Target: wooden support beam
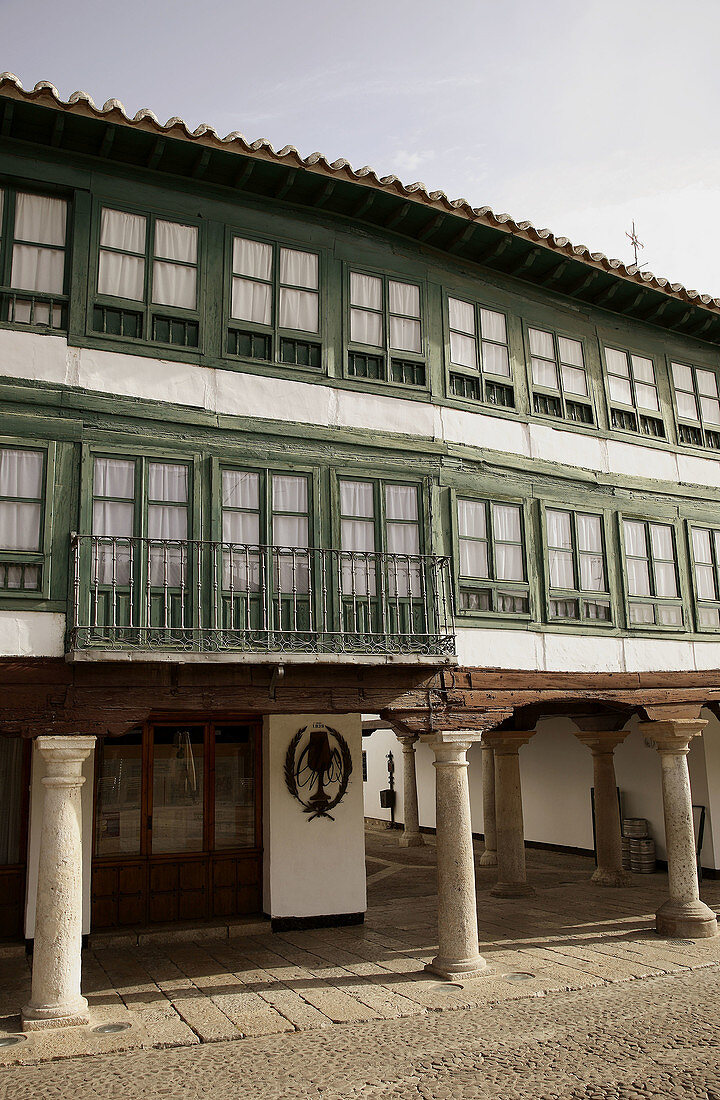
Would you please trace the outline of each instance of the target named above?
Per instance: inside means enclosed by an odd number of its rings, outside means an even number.
[[[281,199],[285,197],[291,189],[294,183],[298,171],[295,167],[288,170],[284,181],[277,189],[274,196],[277,199]]]
[[[706,332],[720,319],[716,316],[711,316],[709,317],[703,317],[698,325],[690,330],[689,334],[698,339],[702,334]]]
[[[323,207],[331,197],[337,186],[336,181],[331,179],[326,182],[325,186],[316,199],[314,199],[313,204],[317,208]]]
[[[374,190],[370,190],[361,200],[351,216],[354,218],[362,218],[368,213],[375,202],[378,192]]]
[[[502,256],[512,243],[513,237],[508,233],[503,239],[476,257],[477,262],[484,264],[490,264],[495,260]]]
[[[404,203],[397,211],[390,216],[384,224],[384,228],[388,230],[395,230],[405,219],[408,215],[412,207],[410,203]]]
[[[474,222],[469,222],[456,236],[452,238],[446,246],[446,250],[451,251],[459,250],[471,239],[476,227]]]
[[[541,280],[542,285],[546,287],[560,280],[570,267],[570,261],[567,259],[562,259],[560,263],[543,278]]]
[[[620,311],[625,314],[632,313],[638,304],[642,301],[645,296],[645,292],[640,290],[631,301],[624,305],[619,306]]]
[[[659,320],[666,311],[670,303],[670,299],[666,298],[657,306],[652,309],[649,314],[648,314],[642,319],[647,322],[655,322]]]
[[[55,119],[50,143],[53,148],[58,148],[60,145],[65,124],[65,115],[61,113],[58,113]]]
[[[242,189],[248,182],[256,167],[257,162],[249,158],[244,166],[235,178],[232,185],[237,189]]]
[[[162,137],[157,137],[152,153],[148,159],[147,166],[150,169],[156,169],[158,166],[163,154],[166,144],[166,139]]]
[[[415,236],[415,240],[419,242],[423,242],[433,235],[444,221],[446,216],[442,213],[439,213],[428,222]]]
[[[98,154],[101,158],[107,158],[110,154],[115,137],[116,129],[113,125],[108,124],[105,129],[104,135]]]
[[[535,262],[538,257],[537,249],[532,248],[525,256],[521,258],[519,262],[507,269],[507,274],[514,276],[518,276],[528,271]]]
[[[580,294],[590,286],[598,277],[600,273],[597,269],[593,269],[583,277],[584,278],[567,292],[570,296],[576,296]]]
[[[604,307],[608,305],[614,298],[618,292],[625,284],[618,277],[610,287],[604,287],[594,296],[591,299],[592,304]]]
[[[198,179],[203,177],[211,158],[212,150],[206,147],[202,152],[192,170],[192,177]]]
[[[11,100],[6,100],[4,106],[2,118],[2,123],[0,127],[0,134],[4,137],[8,137],[10,136],[14,114],[14,104]]]

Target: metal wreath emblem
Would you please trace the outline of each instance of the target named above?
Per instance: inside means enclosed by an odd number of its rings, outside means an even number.
[[[291,795],[300,802],[310,821],[319,816],[335,820],[329,812],[340,803],[345,795],[352,770],[352,756],[347,742],[338,731],[328,726],[318,724],[314,727],[304,726],[291,740],[286,755],[284,769],[286,785]],[[298,756],[297,749],[302,739],[309,729],[310,734],[308,743]],[[333,798],[326,792],[325,785],[338,783],[338,788]],[[302,798],[300,791],[305,788],[314,793],[306,799]],[[331,737],[336,741],[335,748],[331,743]]]

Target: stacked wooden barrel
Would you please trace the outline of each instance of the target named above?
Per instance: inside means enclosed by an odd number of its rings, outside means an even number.
[[[623,868],[639,874],[653,874],[656,869],[656,859],[655,842],[649,835],[649,829],[647,820],[638,818],[623,818],[622,844]]]

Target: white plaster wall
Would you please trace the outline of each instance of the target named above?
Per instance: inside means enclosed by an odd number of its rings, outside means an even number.
[[[153,358],[149,370],[147,358],[112,351],[70,348],[64,338],[9,330],[0,331],[0,370],[4,377],[69,385],[95,391],[201,408],[217,413],[343,427],[354,427],[476,446],[501,453],[524,456],[603,473],[635,475],[652,470],[651,478],[712,487],[720,486],[720,467],[715,459],[687,455],[618,440],[608,440],[543,424],[524,424],[479,412],[466,412],[400,398],[339,389],[287,379],[273,378]]]
[[[61,614],[27,611],[10,611],[0,611],[0,656],[24,656],[53,657],[64,656],[65,616]]]
[[[272,917],[306,917],[365,912],[366,908],[362,760],[361,715],[299,715],[266,716],[263,731],[264,794],[263,820],[264,838],[264,910]],[[326,723],[343,735],[352,752],[353,768],[344,800],[332,811],[333,820],[319,817],[310,822],[300,803],[287,791],[283,771],[288,745],[299,729],[313,722]]]
[[[538,723],[538,731],[519,752],[526,839],[545,843],[592,849],[592,817],[590,791],[593,781],[591,752],[573,735],[574,726],[568,719],[556,718]]]
[[[34,740],[31,761],[31,777],[25,923],[25,938],[34,939],[42,815],[45,789],[41,781],[46,773],[45,761]],[[82,771],[85,781],[81,789],[82,834],[83,854],[83,934],[90,933],[91,905],[91,876],[92,856],[94,765],[95,754],[91,753],[84,762]]]

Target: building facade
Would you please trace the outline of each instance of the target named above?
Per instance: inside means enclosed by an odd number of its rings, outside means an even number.
[[[405,743],[409,778],[418,737],[435,755],[439,865],[439,974],[480,974],[471,865],[467,751],[478,740],[493,762],[483,769],[486,819],[497,817],[500,888],[525,891],[518,750],[548,721],[563,719],[593,759],[599,839],[607,882],[620,878],[612,751],[637,723],[661,758],[671,896],[659,928],[711,936],[717,924],[697,897],[686,754],[720,701],[720,304],[543,232],[350,165],[187,127],[177,118],[162,127],[148,110],[130,120],[115,100],[99,109],[80,92],[64,103],[47,83],[27,92],[8,73],[0,78],[0,774],[0,934],[34,940],[34,987],[26,1027],[78,1022],[85,1014],[79,986],[81,932],[264,914],[275,924],[361,920],[365,905],[360,715],[379,713]],[[449,897],[461,896],[473,919],[458,919]]]

